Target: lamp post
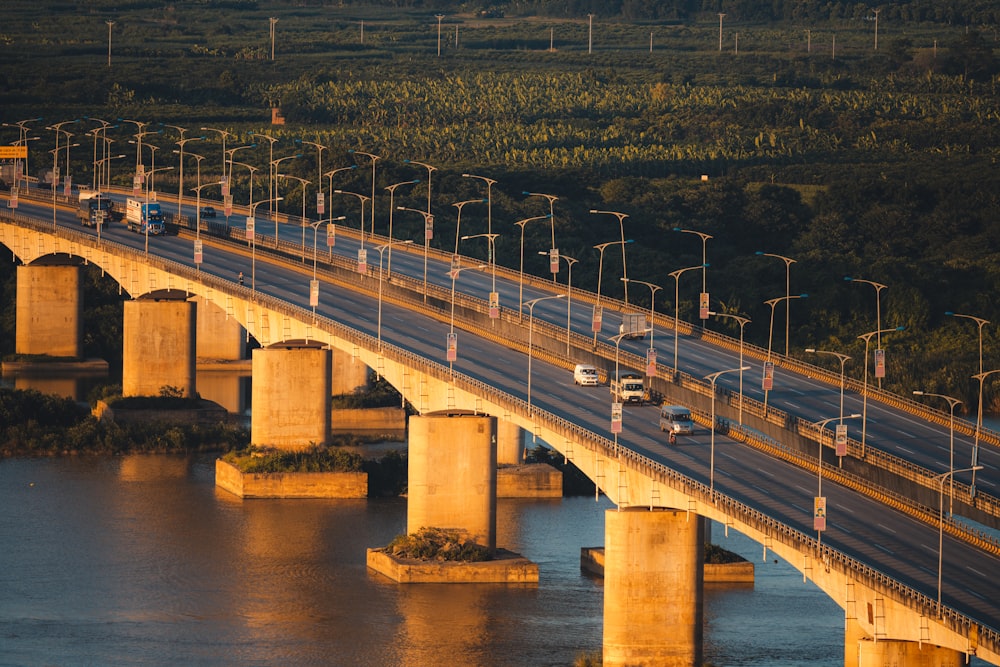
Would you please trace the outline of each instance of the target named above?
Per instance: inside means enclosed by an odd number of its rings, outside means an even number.
[[[204,136],[184,138],[185,129],[174,126],[167,126],[179,130],[182,138],[175,143],[179,146],[179,173],[178,196],[178,201],[177,214],[179,218],[182,214],[184,183],[184,146],[190,141],[204,140]],[[198,182],[200,186],[200,174]],[[199,172],[200,170],[200,160],[199,162]]]
[[[959,399],[946,395],[915,390],[912,393],[917,396],[923,396],[940,398],[944,400],[948,403],[950,413],[949,426],[950,437],[949,439],[950,443],[949,474],[954,470],[954,417],[955,407],[963,402]],[[949,516],[953,516],[954,484],[954,478],[950,474],[950,491]]]
[[[58,182],[59,132],[67,133],[67,143],[69,143],[69,136],[72,136],[66,130],[62,130],[62,125],[78,122],[78,119],[59,122],[47,127],[46,129],[53,130],[55,134],[55,146],[53,152],[52,193],[53,223],[53,230],[56,226],[56,194]]]
[[[371,160],[372,174],[372,182],[371,195],[370,199],[371,203],[370,214],[372,235],[374,235],[375,213],[376,178],[376,166],[377,160],[381,158],[376,155],[353,149],[349,149],[348,152],[351,156],[362,155],[367,157]]]
[[[334,191],[332,181],[335,174],[344,171],[350,171],[358,168],[358,165],[354,164],[346,167],[337,168],[321,174],[319,183],[321,187],[322,177],[325,176],[328,180],[328,188],[331,194],[330,211],[330,218],[332,222],[332,193],[341,191]],[[362,220],[361,229],[363,237],[363,201],[362,204]],[[323,198],[319,196],[320,192],[317,196],[317,204]],[[320,217],[322,207],[318,207],[318,217]],[[324,199],[324,204],[326,203]]]
[[[525,227],[527,223],[548,218],[550,214],[548,215],[538,216],[520,220],[513,223],[520,228],[520,257],[519,280],[519,322],[523,321],[523,288],[524,266],[524,239]],[[457,253],[457,243],[456,245],[456,255]],[[596,333],[595,335],[595,344],[596,342]]]
[[[978,327],[979,374],[983,375],[984,371],[983,362],[983,328],[989,321],[975,316],[955,313],[951,311],[946,311],[946,315],[975,321]],[[977,405],[977,419],[974,440],[972,465],[976,465],[978,461],[978,453],[983,411],[983,383],[981,378],[979,386],[979,391]],[[973,472],[971,489],[975,492],[975,473]]]
[[[339,221],[344,220],[347,216],[340,216],[336,218],[332,218],[328,221],[318,220],[309,223],[314,232],[313,274],[310,286],[310,304],[312,308],[314,317],[315,317],[318,304],[319,290],[319,283],[317,277],[317,236],[318,226],[325,222],[332,225],[334,221]]]
[[[268,183],[268,193],[269,201],[275,197],[273,171],[274,167],[273,163],[274,157],[274,145],[278,140],[277,138],[261,133],[251,133],[250,137],[259,138],[268,141],[269,147],[269,153],[268,162],[269,166]]]
[[[817,465],[818,483],[816,501],[814,505],[814,528],[817,532],[817,547],[821,546],[821,535],[826,526],[827,511],[825,505],[825,499],[822,494],[823,441],[823,432],[825,425],[831,421],[840,420],[841,424],[845,418],[857,418],[863,416],[858,413],[851,414],[845,417],[842,413],[839,416],[825,419],[815,423],[819,433],[817,440],[818,444],[818,454]]]
[[[619,362],[620,350],[620,342],[630,334],[626,333],[620,333],[609,338],[616,345],[615,364],[615,369],[613,378],[610,383],[612,388],[611,425],[611,429],[614,436],[614,449],[616,456],[620,453],[618,447],[618,434],[622,427],[622,407],[621,392],[622,392]]]
[[[979,396],[982,397],[983,391],[983,385],[986,378],[991,375],[1000,372],[1000,368],[995,370],[987,371],[971,376],[979,381]],[[974,466],[978,465],[978,446],[979,442],[977,437],[973,450],[971,465]],[[970,487],[970,497],[974,498],[976,493],[975,478],[975,470],[973,470],[971,486]],[[977,422],[977,436],[979,432],[979,426]],[[981,406],[982,401],[981,397],[979,401]],[[982,408],[980,407],[980,415]],[[981,422],[981,418],[978,420]]]
[[[255,148],[257,143],[253,143],[230,148],[225,151],[226,157],[224,168],[222,192],[224,212],[227,218],[227,225],[232,206],[232,172],[235,154],[240,150]],[[228,168],[225,167],[228,163]]]
[[[158,172],[173,170],[174,166],[169,166],[165,167],[150,169],[149,174],[151,178]],[[149,229],[148,218],[147,221],[144,225],[145,235],[145,253],[148,257],[148,245]],[[147,180],[147,186],[145,192],[145,203],[147,212],[146,214],[148,217],[149,189],[149,180]]]
[[[253,206],[253,181],[254,173],[260,168],[249,164],[236,161],[237,162],[231,161],[229,165],[238,165],[248,169],[249,173],[249,201],[248,206]]]
[[[121,118],[117,118],[117,122],[124,122],[136,124],[137,149],[136,152],[136,172],[138,176],[138,169],[141,162],[141,137],[143,132],[143,128],[150,123],[146,122]]]
[[[26,119],[12,123],[2,123],[0,126],[7,127],[19,127],[20,138],[17,144],[27,146],[28,139],[27,135],[29,128],[25,125],[29,123],[41,121],[41,117]],[[15,167],[14,183],[16,187],[20,170]],[[27,163],[27,158],[25,158],[23,172],[26,176],[28,172]],[[20,163],[20,159],[17,159],[14,164]]]
[[[491,193],[492,187],[497,181],[488,177],[467,173],[463,173],[461,177],[479,179],[486,183],[487,187],[487,223],[488,221],[487,233],[492,233],[492,197]],[[493,264],[496,258],[490,257],[488,263]]]
[[[676,377],[678,370],[679,313],[679,280],[681,275],[685,272],[705,268],[700,265],[696,265],[676,270],[667,275],[675,279],[675,306],[674,329],[674,338],[673,371]]]
[[[559,198],[556,196],[542,193],[523,191],[522,194],[526,196],[543,197],[549,202],[549,216],[551,232],[551,243],[549,257],[558,257],[558,251],[555,243],[554,232],[555,219],[554,216],[554,202]],[[553,264],[550,260],[550,271],[553,275],[553,282],[555,282],[555,276],[558,272],[558,260]]]
[[[251,242],[252,252],[251,292],[255,295],[255,239],[256,235],[255,230],[255,212],[258,205],[265,203],[271,204],[284,199],[279,197],[273,200],[269,199],[251,203],[249,207],[250,211],[250,215],[247,219],[247,234]]]
[[[388,246],[389,250],[386,270],[391,276],[391,258],[392,256],[391,243],[393,236],[393,216],[395,208],[394,201],[395,190],[399,187],[406,185],[416,184],[420,182],[419,178],[393,184],[385,188],[390,193],[390,208],[389,217],[388,238],[390,242]],[[374,217],[372,223],[374,224]]]
[[[766,257],[771,257],[779,259],[785,263],[786,283],[786,297],[790,296],[790,267],[796,260],[774,253],[766,253],[758,250],[755,254]],[[789,353],[790,310],[790,298],[786,302],[786,325],[785,348],[785,356],[787,357]]]
[[[306,214],[306,186],[312,182],[300,177],[288,174],[276,174],[280,178],[284,178],[298,181],[302,187],[302,192],[301,196],[302,202],[302,213],[300,222],[300,226],[302,230],[301,243],[301,262],[305,264],[305,228],[307,223]]]
[[[601,296],[603,265],[603,256],[605,249],[613,245],[631,243],[632,239],[618,241],[608,242],[592,246],[599,251],[599,270],[598,279],[597,298],[594,311],[594,315],[592,319],[593,341],[594,346],[596,346],[599,323],[601,316]],[[623,264],[623,277],[627,277],[627,273],[624,269]]]
[[[852,358],[848,355],[833,351],[819,350],[815,348],[806,348],[805,352],[810,353],[833,356],[839,360],[841,369],[840,376],[840,400],[839,405],[840,423],[843,423],[845,377],[845,363]]]
[[[733,319],[737,322],[740,328],[739,359],[739,364],[741,368],[744,366],[744,331],[746,324],[752,322],[750,318],[739,315],[710,311],[709,315],[720,317]],[[743,372],[741,369],[739,379],[739,392],[738,423],[742,425],[743,399]]]
[[[227,137],[234,137],[237,136],[223,129],[204,127],[200,127],[201,131],[210,131],[218,133],[220,135],[222,148],[221,153],[222,157],[220,181],[225,182],[227,175],[226,164],[227,158],[226,143]]]
[[[103,163],[115,159],[121,159],[126,157],[125,153],[120,155],[107,156],[98,160],[99,167],[103,172]],[[98,241],[99,243],[101,239],[101,227],[103,219],[103,212],[102,217],[98,219],[97,227]],[[98,199],[101,200],[101,194],[99,189],[98,194]]]
[[[323,199],[322,194],[322,178],[324,174],[322,167],[322,152],[329,148],[317,142],[296,139],[296,143],[312,146],[317,149],[317,185],[318,189],[317,196],[317,218],[321,218],[323,212],[320,203]]]
[[[461,239],[465,240],[482,237],[487,239],[488,243],[488,255],[491,257],[495,257],[495,241],[501,235],[497,233],[483,233],[479,234],[462,236]],[[495,270],[496,266],[494,262],[491,266],[492,275],[491,292],[491,296],[496,293],[496,274]]]
[[[403,164],[411,164],[423,167],[427,170],[427,215],[431,214],[431,186],[432,174],[437,168],[428,164],[420,162],[414,160],[404,159]]]
[[[971,472],[974,474],[977,470],[981,470],[983,466],[975,465],[968,468],[957,470],[950,470],[944,473],[937,475],[933,479],[937,481],[939,486],[939,534],[938,557],[937,598],[937,605],[938,617],[942,618],[942,580],[943,558],[943,496],[944,478],[953,477],[956,473],[967,472]]]
[[[642,280],[630,279],[624,277],[620,279],[627,285],[630,282],[644,285],[651,289],[650,319],[649,325],[650,335],[650,350],[654,349],[654,326],[655,310],[654,306],[655,302],[655,295],[662,287]]]
[[[221,185],[221,182],[211,182],[203,184],[199,183],[197,186],[191,189],[196,191],[197,202],[196,203],[196,238],[194,244],[194,256],[197,269],[200,273],[201,256],[202,250],[202,243],[200,239],[200,214],[201,208],[200,204],[201,190],[206,187]]]
[[[487,199],[474,199],[457,202],[452,204],[458,209],[455,236],[455,247],[454,254],[458,256],[458,245],[460,238],[460,233],[461,217],[462,211],[465,205],[473,203],[486,203]]]
[[[427,279],[429,242],[433,235],[433,227],[434,217],[432,213],[416,209],[399,206],[396,210],[403,210],[418,213],[424,217],[424,256],[423,279],[424,286],[423,289],[423,300],[426,304],[427,298]]]
[[[709,381],[711,386],[712,402],[710,434],[710,496],[714,496],[714,451],[715,441],[716,419],[715,405],[716,399],[716,381],[721,375],[732,372],[743,372],[751,367],[741,365],[741,367],[722,370],[712,373],[703,378]]]
[[[283,161],[296,158],[301,156],[301,154],[296,154],[273,159],[270,164],[272,185],[272,202],[275,204],[271,210],[275,229],[275,249],[279,248],[279,213],[277,207],[277,202],[284,198],[277,197],[277,185],[276,180],[280,175],[278,172],[278,165]]]
[[[360,240],[360,248],[364,250],[364,213],[365,203],[371,199],[368,196],[358,193],[340,190],[334,190],[333,193],[349,195],[359,198],[360,204],[360,229],[361,233]]]
[[[548,296],[535,298],[524,303],[529,308],[529,330],[528,353],[527,395],[528,418],[530,419],[534,416],[531,403],[531,385],[532,367],[533,337],[533,309],[536,304],[545,300],[565,298],[566,294],[559,294]]]
[[[707,296],[707,268],[709,265],[707,261],[707,240],[714,238],[712,235],[702,232],[678,227],[674,227],[672,231],[697,235],[702,240],[702,286],[701,293]],[[707,319],[707,306],[703,311],[701,319]],[[707,297],[703,297],[707,301]]]
[[[390,238],[388,242],[382,245],[375,247],[379,254],[379,281],[378,304],[377,331],[377,340],[379,352],[382,350],[381,335],[382,307],[383,277],[382,264],[383,253],[388,247],[391,253],[391,246],[395,244],[409,244],[413,241],[409,239],[395,242]]]
[[[446,355],[449,362],[450,371],[453,379],[454,375],[453,366],[454,362],[457,358],[457,335],[454,331],[454,322],[456,282],[458,276],[461,271],[473,268],[482,269],[487,265],[479,265],[476,267],[456,267],[449,270],[449,274],[452,280],[451,293],[451,311],[450,328],[446,345]]]
[[[787,302],[793,299],[807,298],[808,294],[802,294],[796,295],[788,295],[763,302],[770,307],[770,317],[767,358],[766,356],[763,386],[765,394],[764,399],[764,412],[766,417],[768,398],[771,383],[773,380],[773,362],[771,361],[773,332],[773,325],[775,310],[775,306],[783,301]]]
[[[881,291],[887,287],[887,285],[869,280],[856,278],[849,276],[845,276],[844,280],[848,282],[853,282],[871,285],[875,289],[876,299],[876,329],[881,331],[881,319],[880,296]],[[881,340],[881,336],[877,334],[877,349],[882,349]],[[878,378],[879,387],[881,388],[881,378]]]
[[[606,214],[615,216],[619,222],[621,247],[623,264],[624,296],[624,302],[628,305],[628,283],[624,233],[623,226],[623,222],[625,218],[630,217],[626,214],[613,211],[605,211],[592,209],[588,212],[592,214]]]
[[[874,336],[879,336],[883,333],[895,331],[902,331],[906,327],[900,326],[895,328],[877,330],[858,336],[858,338],[865,341],[865,364],[863,388],[863,405],[861,455],[862,460],[866,457],[867,396],[868,372],[868,354],[870,339]]]
[[[558,256],[567,262],[568,268],[567,293],[567,316],[566,339],[566,355],[570,355],[571,312],[572,288],[572,270],[573,266],[578,260],[563,254]],[[538,255],[547,255],[546,251],[538,251]]]

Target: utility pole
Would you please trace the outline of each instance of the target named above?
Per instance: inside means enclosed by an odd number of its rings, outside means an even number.
[[[274,17],[270,17],[269,19],[270,27],[271,55],[271,60],[274,61],[275,57],[275,24],[279,19]]]
[[[437,21],[437,57],[440,58],[441,52],[441,22],[445,15],[439,14],[436,15]]]
[[[108,25],[108,60],[107,64],[110,69],[111,66],[112,44],[112,26],[116,23],[112,20],[106,20],[106,24]]]
[[[588,22],[589,20],[588,29],[588,54],[592,54],[592,24],[593,14],[588,14]]]
[[[723,39],[722,35],[723,31],[723,19],[726,14],[722,13],[718,13],[719,21],[719,44],[718,49],[721,54],[723,47]]]
[[[873,9],[875,23],[874,40],[874,50],[877,51],[878,47],[878,17],[881,9]]]

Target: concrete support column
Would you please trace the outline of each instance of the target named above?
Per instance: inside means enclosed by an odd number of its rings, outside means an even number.
[[[524,430],[513,422],[505,420],[498,420],[497,439],[497,462],[501,465],[517,465],[523,463],[524,441]]]
[[[413,533],[424,527],[453,528],[465,530],[475,542],[491,549],[496,549],[496,417],[469,414],[453,415],[410,416],[408,432],[408,481],[407,532]]]
[[[273,347],[255,349],[252,354],[251,445],[269,446],[284,450],[295,451],[328,444],[331,423],[331,357],[329,349],[313,347],[286,348]]]
[[[81,269],[77,266],[61,266],[29,265],[17,267],[16,318],[15,352],[19,354],[46,354],[52,356],[82,358],[82,300]]]
[[[649,667],[702,667],[704,518],[684,511],[667,509],[628,508],[606,512],[603,655],[604,667],[643,665]]]
[[[209,361],[233,361],[245,359],[246,331],[235,318],[229,317],[223,309],[201,297],[194,297],[193,301],[197,304],[197,328],[196,332],[197,352],[197,359]]]
[[[859,667],[959,667],[965,664],[965,655],[955,650],[911,641],[885,640],[881,639],[877,641],[867,639],[856,643]]]
[[[196,318],[196,304],[188,301],[172,300],[140,300],[124,301],[123,348],[123,372],[122,387],[124,396],[159,396],[164,386],[179,389],[182,396],[191,397],[196,395],[195,374]]]
[[[332,395],[350,394],[364,391],[368,389],[370,375],[368,366],[353,355],[335,348],[332,352]]]

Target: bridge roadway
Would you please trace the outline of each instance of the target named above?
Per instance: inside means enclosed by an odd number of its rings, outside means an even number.
[[[821,541],[824,547],[856,560],[933,600],[936,594],[938,526],[921,522],[870,498],[825,480],[824,489],[830,511],[830,524]],[[802,534],[811,535],[811,508],[817,480],[814,473],[788,464],[717,434],[714,476],[716,492],[756,510]],[[997,557],[944,534],[943,599],[945,606],[981,625],[979,655],[999,665],[996,638],[991,630],[1000,627],[1000,586],[992,576],[998,565]],[[710,479],[708,434],[705,428],[692,437],[682,437],[675,448],[666,446],[657,426],[654,407],[626,407],[619,445],[704,485]],[[532,405],[606,438],[610,432],[607,388],[576,388],[566,369],[536,357],[532,375]],[[526,395],[527,383],[525,354],[481,337],[463,334],[454,370],[521,399]],[[389,302],[383,302],[381,335],[384,342],[440,362],[448,324]],[[376,337],[377,301],[369,294],[351,292],[326,284],[322,287],[319,314]],[[277,263],[262,252],[257,254],[257,289],[308,309],[309,256],[304,267]],[[207,248],[201,271],[231,282],[240,269],[249,275],[249,259],[245,251],[227,252]],[[793,392],[783,400],[807,410],[806,398],[822,406],[821,418],[836,416],[838,393],[828,386],[813,384]],[[709,363],[707,372],[735,366],[734,354],[723,352],[711,357],[693,338],[680,340],[682,366]],[[151,253],[191,267],[191,240],[166,236],[150,240]],[[869,402],[869,442],[880,445],[900,427],[884,426],[884,435],[875,426],[888,421],[890,410],[881,415],[875,402]],[[397,245],[392,270],[423,276],[422,253],[400,253]],[[457,281],[465,292],[489,290],[490,274],[467,270]],[[144,239],[117,226],[104,230],[104,238],[142,251]],[[565,323],[566,311],[560,300],[541,301],[535,310],[536,317]],[[907,433],[915,434],[918,427],[932,434],[925,439],[947,443],[947,432],[907,416]],[[51,209],[36,209],[22,201],[22,211],[51,221]],[[451,286],[443,267],[429,269],[428,278]],[[59,222],[77,233],[81,230],[72,214],[59,213]],[[573,319],[573,326],[589,331],[589,312]],[[548,294],[543,290],[525,286],[525,300]],[[337,252],[351,254],[345,239],[338,238]],[[777,405],[784,391],[774,391],[769,398]],[[810,567],[789,558],[793,565],[807,571]],[[842,607],[850,600],[833,596]],[[612,498],[616,489],[604,488]],[[559,449],[561,442],[548,443]]]

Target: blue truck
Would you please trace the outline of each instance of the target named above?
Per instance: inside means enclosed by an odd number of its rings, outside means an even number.
[[[129,231],[153,235],[162,235],[165,230],[164,220],[159,203],[147,203],[131,198],[127,200],[126,220]]]

